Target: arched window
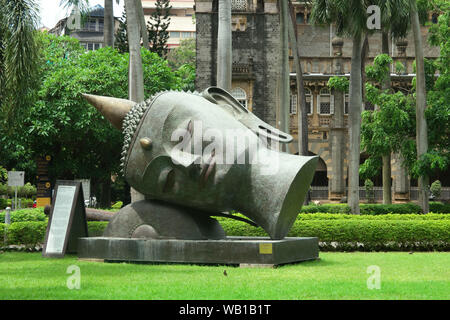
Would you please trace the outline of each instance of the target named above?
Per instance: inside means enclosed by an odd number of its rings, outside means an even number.
[[[320,96],[319,110],[319,114],[331,114],[331,97],[330,92],[328,88],[322,88],[320,91]]]
[[[248,108],[247,103],[247,95],[245,91],[241,88],[238,87],[233,89],[232,88],[231,95],[246,108]]]

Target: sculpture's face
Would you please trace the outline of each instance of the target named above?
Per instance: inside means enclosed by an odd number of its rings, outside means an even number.
[[[148,198],[160,200],[213,213],[236,210],[244,214],[262,227],[273,238],[277,239],[285,236],[294,222],[312,180],[317,162],[317,157],[300,157],[267,149],[262,138],[270,138],[271,144],[279,142],[290,142],[292,137],[272,127],[259,119],[243,107],[226,92],[218,88],[208,88],[202,95],[177,92],[162,93],[147,102],[138,104],[118,99],[85,95],[116,127],[120,128],[123,120],[124,140],[123,160],[125,177],[129,184]]]
[[[236,118],[240,111],[218,105],[207,100],[201,96],[183,93],[161,94],[155,98],[150,108],[143,118],[131,144],[126,171],[126,176],[131,185],[148,197],[199,208],[220,211],[228,210],[232,202],[231,196],[228,191],[239,186],[239,182],[246,174],[250,165],[249,155],[257,149],[259,138]],[[242,141],[234,141],[237,137]],[[146,142],[151,141],[150,147]]]

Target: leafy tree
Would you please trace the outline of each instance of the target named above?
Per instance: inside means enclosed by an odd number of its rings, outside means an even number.
[[[179,69],[183,64],[188,64],[195,67],[196,59],[196,39],[186,39],[181,41],[179,46],[169,51],[167,55],[167,60],[170,67],[174,70]]]
[[[124,53],[129,51],[128,41],[127,28],[127,21],[126,12],[124,8],[121,19],[119,19],[119,27],[116,33],[115,38],[116,38],[115,43],[115,48],[117,48],[120,53]]]
[[[186,65],[183,65],[175,72],[180,79],[181,83],[181,89],[185,91],[195,91],[195,83],[196,73],[195,68],[193,65],[189,64],[184,64]]]
[[[350,128],[349,147],[349,162],[348,179],[349,183],[348,188],[348,198],[350,207],[353,214],[359,214],[359,172],[360,150],[361,122],[362,92],[362,69],[363,40],[368,33],[367,26],[367,7],[371,4],[377,4],[373,1],[351,0],[317,0],[313,2],[311,18],[316,24],[336,24],[337,35],[345,35],[352,38],[352,51],[349,98],[350,98],[349,109],[349,124]]]
[[[21,119],[20,115],[27,111],[27,107],[32,99],[33,88],[36,84],[37,60],[38,47],[35,38],[35,31],[38,24],[38,7],[35,0],[0,0],[0,108],[0,127],[14,128],[19,123]]]
[[[40,40],[43,48],[43,66],[41,72],[42,84],[38,94],[38,100],[31,108],[30,114],[25,120],[27,131],[20,134],[28,136],[28,148],[33,156],[44,154],[51,154],[53,158],[50,174],[53,179],[72,179],[76,177],[89,177],[104,191],[100,200],[102,206],[109,206],[109,193],[111,181],[111,175],[119,172],[119,160],[122,141],[121,133],[110,125],[95,108],[91,106],[81,97],[81,93],[88,93],[128,99],[127,81],[129,53],[121,54],[110,47],[86,53],[75,38],[59,37],[43,34]],[[142,53],[145,76],[145,98],[159,91],[172,88],[176,89],[180,88],[180,81],[163,60],[155,54],[143,49]]]
[[[147,24],[148,40],[150,44],[150,51],[157,53],[161,57],[166,57],[168,50],[167,45],[167,41],[169,37],[169,33],[167,29],[170,23],[170,19],[169,15],[172,7],[169,0],[157,0],[155,4],[156,10],[151,14],[150,19]]]

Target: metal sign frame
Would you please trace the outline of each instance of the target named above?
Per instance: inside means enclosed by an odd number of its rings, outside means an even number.
[[[57,180],[52,200],[53,205],[52,205],[46,232],[45,240],[42,252],[42,256],[47,257],[55,257],[60,258],[64,257],[68,247],[71,236],[74,219],[77,212],[77,206],[82,205],[82,210],[77,214],[82,214],[78,219],[82,219],[83,223],[82,230],[82,236],[87,236],[88,232],[86,220],[86,214],[84,202],[81,182],[70,181],[64,180]],[[47,252],[47,244],[52,223],[56,201],[58,194],[58,190],[60,186],[75,186],[76,188],[72,200],[71,209],[69,215],[68,225],[65,234],[62,253]]]

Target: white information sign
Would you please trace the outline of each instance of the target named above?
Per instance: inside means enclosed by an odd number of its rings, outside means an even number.
[[[68,229],[69,221],[71,214],[73,202],[75,196],[76,186],[70,186],[60,185],[58,188],[51,221],[46,248],[46,253],[51,254],[62,254],[64,250],[64,246]]]
[[[8,174],[8,186],[19,187],[24,186],[24,182],[25,172],[23,171],[9,171]]]

